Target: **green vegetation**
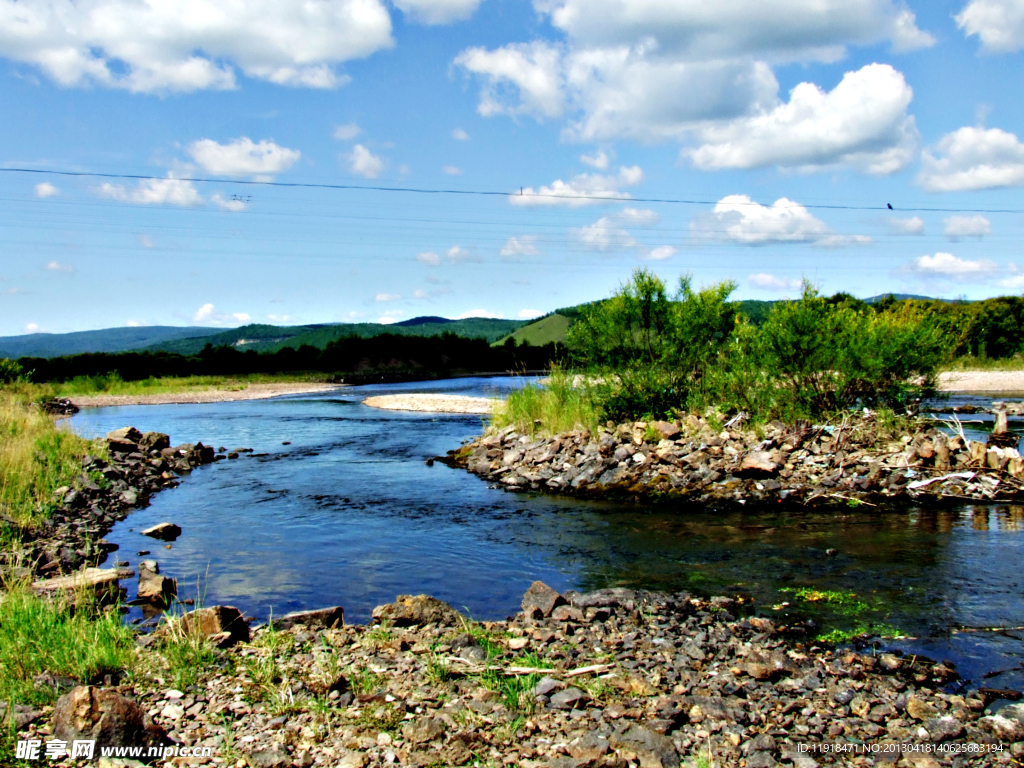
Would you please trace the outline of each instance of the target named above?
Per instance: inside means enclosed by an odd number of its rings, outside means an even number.
[[[551,374],[545,386],[529,384],[509,393],[501,408],[493,417],[492,424],[499,428],[514,425],[532,436],[538,432],[555,433],[570,431],[580,427],[595,430],[601,421],[601,410],[590,388],[579,384],[572,376],[556,368]]]
[[[846,644],[859,637],[879,637],[887,639],[898,639],[907,636],[903,632],[894,626],[878,623],[857,624],[858,625],[850,629],[834,629],[826,633],[818,635],[815,639],[820,642],[832,644]]]
[[[526,343],[535,346],[542,346],[552,343],[564,343],[572,320],[564,314],[555,312],[519,328],[506,338],[513,338],[517,344]],[[496,343],[503,343],[504,339]]]
[[[540,675],[535,673],[524,675],[506,675],[498,668],[489,668],[480,675],[480,685],[485,688],[496,692],[500,694],[506,707],[513,712],[532,712],[535,705],[534,690],[540,679]]]
[[[855,615],[872,609],[871,605],[860,598],[854,593],[850,592],[827,590],[819,590],[811,588],[782,588],[779,592],[792,594],[795,599],[804,603],[818,603],[828,606],[840,613],[847,615]]]

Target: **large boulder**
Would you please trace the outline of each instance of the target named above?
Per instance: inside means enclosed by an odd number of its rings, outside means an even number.
[[[230,606],[214,606],[196,610],[186,614],[168,624],[162,626],[157,633],[165,635],[180,631],[187,635],[197,635],[207,638],[219,647],[226,648],[240,642],[247,642],[250,638],[249,625],[237,608]]]
[[[459,624],[464,617],[448,604],[435,598],[425,595],[412,596],[408,595],[399,595],[394,603],[379,606],[374,609],[372,615],[375,622],[387,622],[397,627],[431,624],[450,626]]]
[[[125,441],[133,443],[137,445],[144,436],[138,429],[129,426],[114,430],[107,433],[107,440]]]
[[[521,604],[522,611],[529,618],[549,617],[555,608],[566,603],[562,595],[541,581],[534,581],[524,595]]]
[[[170,439],[168,434],[152,431],[143,434],[138,441],[141,447],[148,451],[155,450],[160,451],[170,447]]]
[[[182,529],[175,524],[168,522],[163,522],[142,531],[142,534],[154,538],[167,541],[173,541],[182,534]]]
[[[167,607],[177,594],[177,585],[175,580],[159,574],[159,567],[155,560],[146,560],[139,563],[139,582],[137,598],[148,602],[155,606],[163,608]]]
[[[290,613],[274,620],[274,625],[280,629],[290,629],[297,626],[302,626],[310,628],[320,627],[329,628],[339,628],[344,626],[344,609],[340,606]]]
[[[165,741],[166,735],[162,728],[151,723],[137,702],[115,691],[89,686],[78,686],[58,699],[53,716],[53,736],[69,743],[76,740],[96,740],[98,754],[101,747],[112,746],[155,746]]]

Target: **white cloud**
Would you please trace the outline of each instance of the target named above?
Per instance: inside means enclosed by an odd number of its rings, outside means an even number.
[[[784,242],[799,243],[811,243],[826,247],[838,247],[872,242],[869,237],[858,235],[835,235],[824,222],[814,217],[804,206],[782,197],[769,207],[753,202],[748,195],[731,195],[721,199],[710,213],[699,215],[690,224],[691,233],[697,238],[732,242],[747,245],[761,245]]]
[[[52,260],[46,264],[46,270],[60,272],[73,272],[74,270],[73,266],[69,264],[62,264],[55,260]]]
[[[139,235],[139,242],[141,246],[147,249],[152,249],[156,247],[154,242],[149,236],[142,234],[144,235]]]
[[[236,68],[249,77],[287,86],[333,88],[348,80],[333,69],[342,62],[367,56],[392,45],[390,15],[381,0],[323,0],[305,3],[284,3],[273,0],[196,0],[184,3],[125,0],[0,0],[0,55],[36,66],[62,86],[85,86],[93,83],[138,92],[188,91],[237,88]]]
[[[55,186],[48,182],[41,182],[43,183],[36,184],[34,188],[36,196],[42,198],[47,198],[59,195],[61,191]]]
[[[676,254],[677,250],[674,246],[667,245],[660,246],[651,249],[642,257],[647,260],[658,261],[667,260]]]
[[[471,251],[457,245],[450,248],[446,253],[447,258],[453,263],[476,262],[481,261],[480,257]]]
[[[387,316],[383,316],[378,318],[377,322],[380,324],[392,324],[398,321],[396,317]]]
[[[983,52],[991,53],[1008,53],[1017,51],[1024,47],[1024,4],[1019,0],[971,0],[954,19],[967,36],[976,35],[980,38]]]
[[[1024,274],[1019,275],[1015,275],[1000,281],[1000,286],[1013,290],[1024,290]]]
[[[208,173],[231,176],[246,175],[266,176],[281,173],[289,168],[301,158],[300,151],[282,147],[269,140],[261,140],[258,144],[244,136],[222,145],[211,139],[202,139],[194,142],[186,148],[187,153]]]
[[[425,299],[429,298],[429,293],[421,289],[416,289],[413,293],[413,297],[417,299]]]
[[[146,179],[139,181],[135,189],[128,189],[123,186],[105,182],[95,190],[102,196],[122,202],[128,202],[138,204],[167,204],[187,207],[203,204],[203,199],[191,182],[170,177],[163,179]]]
[[[481,0],[394,0],[394,4],[408,16],[420,23],[430,25],[439,25],[467,19],[474,13]]]
[[[265,317],[273,323],[282,324],[291,322],[295,318],[289,314],[267,314]]]
[[[143,323],[133,319],[129,319],[126,323],[126,327],[142,327]]]
[[[961,259],[950,253],[942,252],[937,252],[934,256],[928,255],[921,256],[914,260],[909,267],[909,271],[925,277],[937,277],[967,279],[974,278],[986,278],[998,271],[998,266],[993,262],[987,259],[973,260]]]
[[[925,151],[922,156],[922,169],[916,180],[927,190],[935,192],[961,191],[1016,186],[1024,184],[1024,144],[1013,134],[996,128],[964,127],[945,136],[931,149]]]
[[[419,262],[427,264],[431,266],[438,266],[441,262],[441,258],[436,252],[424,252],[417,254],[416,258]]]
[[[247,323],[251,321],[250,315],[246,313],[232,313],[232,317],[238,321],[242,323]]]
[[[539,251],[535,244],[537,239],[536,235],[525,235],[518,237],[510,237],[500,251],[500,255],[505,258],[515,258],[521,256],[535,256],[539,254]]]
[[[455,128],[451,133],[451,137],[458,141],[466,141],[470,140],[470,136],[464,129],[460,128]]]
[[[463,171],[459,168],[455,166],[451,165],[446,165],[442,167],[442,172],[447,175],[462,175]]]
[[[361,128],[355,123],[349,123],[347,124],[339,125],[334,131],[333,136],[336,140],[343,141],[348,141],[358,136],[361,132]]]
[[[601,251],[630,248],[636,245],[636,241],[632,237],[629,232],[620,226],[616,217],[612,216],[602,216],[595,223],[573,230],[576,239],[580,244],[589,249]]]
[[[223,210],[233,212],[240,212],[246,209],[247,205],[243,200],[236,198],[226,198],[218,193],[211,196],[210,201]]]
[[[925,222],[919,217],[915,216],[905,219],[891,217],[887,219],[890,232],[897,235],[923,235],[925,232]]]
[[[536,190],[531,187],[524,188],[521,195],[511,195],[508,200],[514,205],[531,206],[558,206],[579,207],[630,199],[630,194],[619,189],[623,186],[635,186],[643,180],[643,173],[639,166],[627,167],[623,166],[617,175],[585,174],[577,174],[568,183],[559,179]]]
[[[483,318],[496,319],[502,319],[503,315],[499,313],[493,313],[485,309],[473,309],[454,318],[455,319]]]
[[[603,150],[600,150],[593,155],[589,156],[585,154],[580,156],[580,161],[585,164],[598,170],[606,171],[609,167],[610,161],[609,155]]]
[[[905,167],[915,156],[919,140],[914,118],[906,113],[913,93],[901,73],[886,64],[870,64],[855,72],[848,72],[832,91],[826,92],[812,83],[800,83],[791,92],[789,101],[766,112],[706,127],[698,131],[700,146],[683,152],[700,169],[752,168],[774,165],[810,170],[820,170],[840,166],[854,167],[873,174],[888,174]]]
[[[975,237],[980,238],[991,233],[992,229],[990,221],[982,215],[966,216],[953,215],[944,219],[944,234],[952,240],[956,240],[967,237]]]
[[[26,324],[23,329],[25,333],[36,333],[40,331],[40,326],[33,322],[29,322],[31,323]]]
[[[400,300],[402,298],[400,294],[397,294],[382,292],[375,294],[374,301],[377,302],[391,302]]]
[[[218,312],[213,303],[205,303],[192,315],[192,322],[196,324],[201,324],[217,326],[224,325],[236,325],[239,323],[246,323],[250,321],[250,316],[245,313],[234,313],[230,314]]]
[[[776,292],[797,290],[801,288],[802,280],[781,278],[769,273],[763,273],[748,274],[748,281],[753,287],[764,290]]]
[[[208,303],[201,306],[194,314],[192,320],[195,323],[200,323],[209,321],[215,316],[215,307],[213,303]]]
[[[351,153],[347,155],[350,165],[350,169],[352,173],[369,179],[374,179],[378,177],[383,169],[384,165],[384,161],[379,157],[372,154],[366,147],[361,144],[356,144]]]
[[[538,41],[525,44],[512,44],[490,51],[480,47],[467,49],[457,56],[454,63],[479,76],[484,80],[478,111],[482,116],[530,114],[540,117],[559,117],[563,112],[565,99],[560,48]],[[514,86],[518,94],[518,103],[512,103],[507,93],[509,83]]]
[[[649,209],[639,209],[627,207],[614,214],[619,220],[635,226],[642,226],[651,225],[657,222],[659,218],[658,214],[654,211]]]
[[[533,319],[541,316],[546,313],[539,310],[533,309],[525,308],[520,310],[517,314],[518,318],[523,319]]]

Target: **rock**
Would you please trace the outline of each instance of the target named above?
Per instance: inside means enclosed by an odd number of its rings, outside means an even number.
[[[581,609],[568,605],[560,605],[551,612],[551,619],[558,621],[570,621],[581,622],[585,619]]]
[[[156,561],[148,560],[139,563],[139,583],[137,596],[139,600],[144,600],[158,607],[167,607],[171,602],[177,593],[176,581],[160,574]]]
[[[568,749],[570,756],[576,759],[586,761],[596,761],[608,753],[610,746],[607,738],[593,731],[592,731],[569,744]]]
[[[163,522],[142,531],[142,534],[154,538],[167,541],[173,541],[182,534],[182,529],[173,523]]]
[[[53,716],[53,736],[66,742],[94,739],[97,743],[97,754],[103,746],[153,746],[163,742],[166,736],[162,729],[148,722],[142,709],[135,701],[114,691],[88,686],[78,686],[58,699]]]
[[[747,759],[746,768],[775,768],[778,764],[771,754],[767,752],[757,752]]]
[[[32,584],[33,589],[40,594],[74,593],[80,590],[93,590],[98,594],[115,593],[119,591],[119,580],[130,578],[135,575],[134,570],[122,568],[103,569],[99,568],[87,568],[69,576],[37,581]]]
[[[126,506],[133,507],[137,505],[138,501],[138,494],[136,490],[129,488],[121,493],[119,498]]]
[[[608,588],[573,596],[572,604],[579,608],[603,608],[626,607],[631,606],[636,598],[636,591],[625,588]]]
[[[147,451],[155,450],[160,451],[170,447],[170,439],[168,435],[163,433],[151,431],[142,434],[138,441],[139,445]]]
[[[762,476],[773,475],[778,471],[778,465],[772,459],[771,453],[763,451],[754,451],[749,453],[744,457],[740,466],[740,473],[746,475],[754,476],[758,475]]]
[[[340,606],[290,613],[274,621],[274,625],[279,629],[290,629],[300,625],[309,628],[320,627],[327,628],[344,627],[344,609]]]
[[[545,676],[539,680],[534,689],[534,696],[548,695],[553,691],[558,689],[561,685],[559,681],[551,677]]]
[[[550,616],[555,607],[566,604],[564,598],[556,591],[542,582],[534,581],[524,595],[521,604],[522,610],[528,617],[539,618]]]
[[[406,595],[399,595],[394,603],[376,607],[371,615],[375,621],[388,621],[395,627],[418,626],[433,624],[447,626],[458,625],[461,621],[462,615],[448,604],[435,598],[425,595],[412,596]]]
[[[997,714],[981,718],[979,725],[1002,742],[1016,742],[1024,740],[1024,724],[1015,719],[1006,717],[998,713]]]
[[[551,707],[557,709],[573,709],[575,704],[585,699],[586,695],[579,689],[574,687],[570,687],[556,693],[551,697],[550,702]]]
[[[445,730],[445,722],[439,717],[429,717],[412,721],[408,723],[403,727],[402,732],[403,737],[412,744],[419,744],[429,742],[443,737]]]
[[[943,716],[929,719],[924,723],[924,727],[928,732],[933,742],[938,742],[959,737],[963,732],[964,728],[962,723],[956,719],[950,716]]]
[[[625,755],[635,756],[641,768],[677,768],[680,764],[679,756],[672,740],[665,736],[657,734],[639,725],[633,725],[622,734],[613,734],[609,739],[610,745]]]
[[[79,685],[78,681],[68,677],[60,675],[56,675],[49,672],[44,672],[37,675],[33,678],[33,687],[37,690],[43,690],[48,689],[59,693],[63,693]]]
[[[675,424],[663,421],[657,421],[650,426],[660,435],[662,439],[671,439],[680,433],[680,429]]]
[[[177,620],[160,628],[162,633],[169,633],[173,626],[190,635],[199,635],[212,639],[216,638],[216,644],[220,647],[228,647],[238,642],[247,642],[250,637],[249,627],[238,608],[230,606],[212,606],[187,613]]]
[[[509,639],[508,644],[510,649],[515,651],[522,650],[529,645],[529,638],[525,637],[514,637]]]
[[[918,721],[925,721],[937,717],[938,713],[934,706],[915,696],[911,696],[907,701],[906,706],[906,713]]]
[[[144,435],[138,429],[129,426],[114,430],[107,433],[106,438],[109,441],[126,441],[137,445]]]
[[[292,765],[292,760],[288,753],[281,747],[275,747],[270,749],[247,754],[245,760],[251,768],[281,768]]]

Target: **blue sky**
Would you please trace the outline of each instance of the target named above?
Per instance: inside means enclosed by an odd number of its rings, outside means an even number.
[[[975,298],[1024,292],[1024,97],[1024,0],[772,0],[392,0],[249,0],[0,0],[0,167],[46,173],[0,172],[0,335],[138,324],[220,325],[400,320],[419,315],[525,317],[606,295],[637,266],[648,266],[673,283],[687,272],[700,284],[733,279],[740,299],[794,296],[801,278],[863,297],[888,291]],[[516,193],[523,195],[459,195],[248,184],[242,181]],[[58,175],[55,171],[150,177],[145,179]]]

